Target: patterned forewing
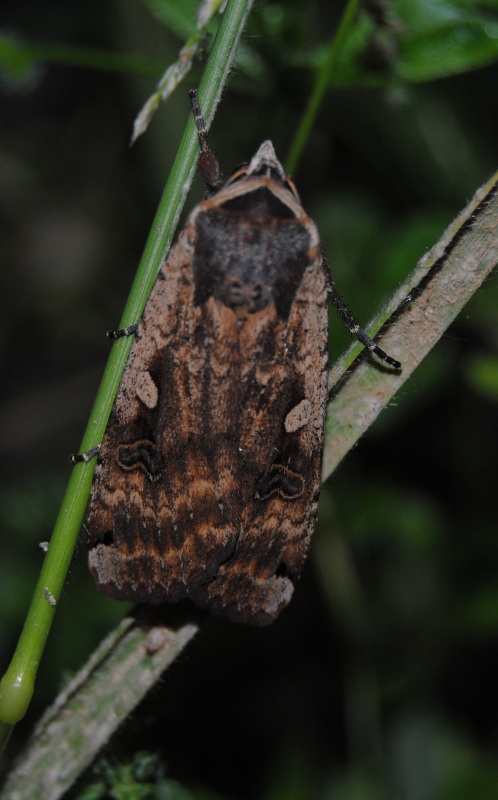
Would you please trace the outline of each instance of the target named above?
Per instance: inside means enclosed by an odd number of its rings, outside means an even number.
[[[234,554],[221,565],[215,578],[195,592],[193,599],[200,605],[234,620],[262,624],[271,623],[289,601],[304,564],[315,524],[319,493],[324,423],[327,393],[328,331],[327,291],[329,276],[318,250],[313,262],[306,270],[287,320],[278,319],[274,304],[254,315],[240,335],[241,360],[243,364],[243,395],[240,425],[240,453],[243,500],[240,534]]]
[[[154,286],[132,347],[102,446],[92,491],[88,520],[90,536],[89,566],[102,592],[111,597],[150,602],[174,602],[189,594],[189,588],[208,581],[234,549],[240,522],[240,499],[237,489],[237,401],[214,388],[224,384],[229,371],[237,369],[236,351],[229,344],[233,338],[226,314],[211,314],[207,304],[194,306],[191,266],[191,233],[187,227],[172,250]]]

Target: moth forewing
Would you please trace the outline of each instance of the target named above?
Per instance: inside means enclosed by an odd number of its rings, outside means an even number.
[[[296,191],[276,157],[271,142],[264,142],[247,167],[239,169],[213,196],[197,205],[164,263],[139,324],[99,456],[88,515],[90,568],[100,589],[106,596],[146,603],[174,602],[188,596],[199,606],[233,620],[262,625],[272,622],[289,601],[305,560],[316,519],[327,392],[328,306],[329,272],[322,259],[316,227],[303,210]]]

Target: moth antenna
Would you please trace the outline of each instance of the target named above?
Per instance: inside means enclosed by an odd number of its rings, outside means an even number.
[[[387,354],[370,338],[357,322],[350,310],[338,292],[332,279],[329,286],[329,293],[332,301],[340,318],[350,333],[368,349],[372,353],[385,364],[397,371],[401,369],[401,363]]]
[[[206,125],[202,113],[198,100],[196,88],[189,91],[189,96],[200,145],[200,153],[198,161],[198,168],[206,184],[208,191],[208,196],[212,195],[223,186],[224,182],[220,169],[219,162],[215,153],[208,145]]]

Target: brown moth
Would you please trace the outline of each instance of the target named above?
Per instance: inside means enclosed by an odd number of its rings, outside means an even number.
[[[214,193],[194,208],[162,267],[140,321],[99,455],[88,514],[89,564],[99,590],[108,597],[147,603],[173,603],[187,597],[200,607],[232,620],[257,625],[269,625],[289,602],[304,564],[316,520],[327,395],[328,293],[334,292],[315,225],[303,209],[294,185],[279,163],[270,140],[263,143],[250,162],[222,183],[214,154],[208,147],[195,95],[192,100],[201,142],[201,170]],[[369,339],[365,343],[379,355],[384,355]]]

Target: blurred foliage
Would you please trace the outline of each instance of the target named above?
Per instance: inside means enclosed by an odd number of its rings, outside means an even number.
[[[434,800],[487,799],[498,794],[498,692],[495,678],[498,658],[497,413],[498,284],[493,276],[324,489],[319,524],[308,567],[290,608],[269,629],[255,630],[212,619],[109,747],[109,765],[89,774],[77,797],[164,797],[350,800]],[[4,0],[0,60],[4,98],[0,108],[1,371],[0,472],[2,663],[8,664],[43,555],[37,543],[48,539],[69,472],[66,454],[76,449],[108,351],[104,332],[116,324],[189,108],[185,90],[198,82],[202,64],[195,64],[187,82],[158,113],[144,138],[130,151],[127,145],[136,113],[195,26],[196,3],[127,0],[116,3],[49,0],[43,4]],[[362,322],[378,307],[497,165],[498,2],[487,0],[363,2],[295,178],[305,206],[317,222],[340,289]],[[226,170],[250,157],[263,138],[271,137],[282,159],[287,151],[344,6],[327,0],[257,3],[210,138]],[[123,605],[99,598],[86,572],[84,545],[76,555],[39,677],[34,706],[13,735],[11,753],[20,748],[32,722],[57,691],[65,671],[76,669],[123,612]],[[331,355],[337,356],[349,339],[332,316]],[[189,204],[202,195],[200,181]]]
[[[156,754],[138,751],[128,763],[112,763],[109,759],[103,758],[98,760],[91,770],[94,778],[83,790],[76,795],[78,800],[105,800],[109,798],[116,800],[194,800],[194,795],[177,782],[169,779],[165,776],[165,770],[160,758]]]

